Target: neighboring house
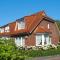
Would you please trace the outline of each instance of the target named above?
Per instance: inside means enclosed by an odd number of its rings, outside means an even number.
[[[15,42],[17,45],[18,46],[39,46],[44,45],[57,44],[59,41],[59,31],[57,26],[54,20],[50,18],[46,15],[44,11],[40,11],[42,12],[39,12],[35,14],[29,15],[31,16],[26,16],[20,19],[18,19],[14,22],[8,24],[1,27],[0,28],[0,37],[5,38],[15,38]]]

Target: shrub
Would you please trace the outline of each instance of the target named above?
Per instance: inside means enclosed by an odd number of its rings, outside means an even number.
[[[9,40],[1,39],[0,42],[0,60],[24,60],[25,58],[24,56],[20,56],[22,55],[20,54],[18,49],[16,47],[14,43],[14,40],[10,39]]]
[[[58,42],[58,45],[60,45],[60,42]]]
[[[15,47],[14,40],[10,39],[9,40],[2,40],[2,39],[0,40],[0,60],[24,60],[26,57],[40,57],[40,56],[51,56],[51,55],[60,55],[60,45],[56,46],[55,45],[47,45],[48,46],[32,47],[32,49],[30,48],[26,50],[23,49],[24,47],[19,47],[18,49],[16,46]],[[57,49],[56,48],[57,48]],[[22,50],[21,50],[22,49]]]
[[[57,49],[57,46],[53,44],[49,46],[51,47],[49,48],[56,49]]]

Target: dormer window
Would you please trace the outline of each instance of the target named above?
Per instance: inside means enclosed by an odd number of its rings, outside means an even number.
[[[0,32],[3,33],[4,32],[4,28],[0,28]]]
[[[6,26],[5,28],[5,32],[9,32],[9,26]]]
[[[24,29],[25,27],[25,22],[24,21],[20,21],[19,23],[18,21],[18,29]]]

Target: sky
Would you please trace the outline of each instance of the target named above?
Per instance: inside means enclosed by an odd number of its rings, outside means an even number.
[[[44,10],[47,15],[52,18],[58,20],[60,20],[60,0],[0,0],[0,26],[2,26],[8,23],[15,21],[15,20],[25,16],[33,14],[38,12]]]

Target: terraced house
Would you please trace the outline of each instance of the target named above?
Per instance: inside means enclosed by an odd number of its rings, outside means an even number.
[[[10,38],[14,38],[15,40],[16,45],[19,46],[39,46],[44,45],[57,44],[59,40],[59,31],[57,26],[54,20],[47,16],[44,11],[43,11],[36,13],[29,16],[26,16],[16,20],[16,21],[5,25],[0,27],[0,37],[3,38],[7,38],[5,39]]]

